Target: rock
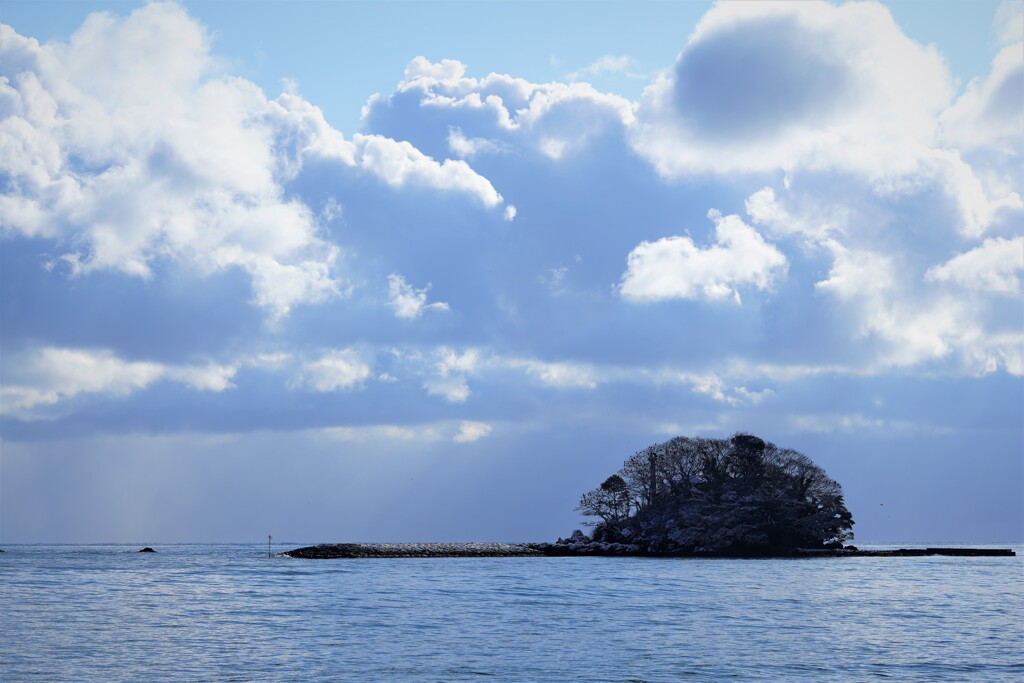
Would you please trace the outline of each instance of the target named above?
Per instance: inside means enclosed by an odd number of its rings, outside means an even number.
[[[146,546],[148,547],[145,547],[139,551],[137,552],[144,553],[154,553],[156,552],[153,548]]]
[[[567,542],[574,543],[587,543],[590,539],[580,530],[578,529],[573,531],[573,532]]]

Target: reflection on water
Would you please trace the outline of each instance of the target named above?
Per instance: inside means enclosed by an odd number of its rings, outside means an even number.
[[[125,546],[7,546],[0,558],[0,680],[136,681],[141,680],[336,680],[460,681],[489,676],[518,681],[663,681],[723,679],[835,681],[885,677],[897,680],[1023,680],[1024,671],[1024,556],[1005,558],[832,558],[789,560],[684,560],[629,558],[490,558],[309,561],[267,556],[265,546],[157,546],[156,554],[140,554]]]

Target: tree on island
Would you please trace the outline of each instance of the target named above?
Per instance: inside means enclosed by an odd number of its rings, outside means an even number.
[[[751,434],[739,433],[728,439],[678,437],[637,452],[627,460],[621,470],[581,497],[577,511],[600,519],[592,524],[594,541],[634,544],[649,552],[765,553],[798,548],[837,548],[852,537],[853,517],[846,507],[840,485],[803,454],[791,449],[782,449]]]

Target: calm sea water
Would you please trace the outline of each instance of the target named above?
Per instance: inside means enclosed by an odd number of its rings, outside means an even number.
[[[138,554],[138,546],[6,546],[0,557],[0,678],[4,681],[464,681],[489,677],[506,681],[855,680],[1024,681],[1024,557],[1009,558],[885,558],[773,560],[687,560],[624,558],[539,558],[347,560],[316,561],[266,557],[266,546],[159,545],[157,554]]]

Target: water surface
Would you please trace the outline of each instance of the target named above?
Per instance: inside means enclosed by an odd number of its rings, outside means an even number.
[[[156,545],[157,554],[138,554],[138,546],[14,546],[0,556],[0,681],[208,681],[381,680],[424,681],[505,680],[509,681],[852,680],[929,680],[1016,681],[1024,680],[1024,557],[1009,558],[825,558],[776,560],[608,558],[498,558],[303,560],[266,556],[266,545]]]

